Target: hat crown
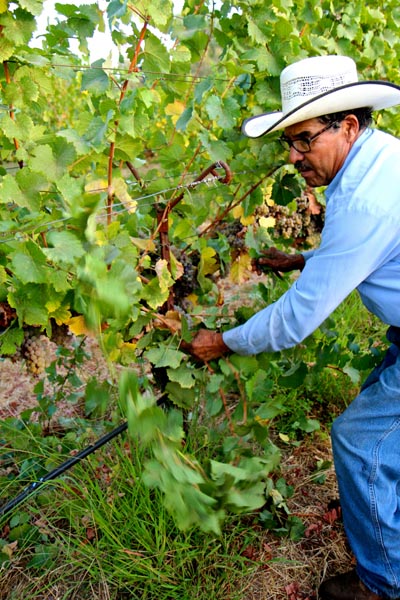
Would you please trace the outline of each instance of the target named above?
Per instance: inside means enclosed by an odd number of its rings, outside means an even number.
[[[351,58],[343,56],[335,56],[331,55],[314,57],[302,60],[287,67],[282,71],[280,79],[282,104],[282,113],[287,114],[304,103],[311,100],[319,95],[337,88],[344,85],[354,83],[358,81],[357,71],[355,62]]]

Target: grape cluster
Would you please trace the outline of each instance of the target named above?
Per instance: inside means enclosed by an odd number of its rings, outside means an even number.
[[[296,199],[297,208],[294,212],[289,207],[275,204],[268,206],[267,215],[275,218],[274,237],[279,238],[298,240],[310,246],[315,245],[322,229],[324,216],[322,206],[320,214],[312,214],[309,208],[309,201],[306,195]]]
[[[199,286],[197,278],[198,270],[198,266],[200,259],[200,254],[196,251],[184,252],[186,251],[173,247],[171,250],[176,258],[181,264],[183,268],[183,275],[174,283],[174,293],[175,301],[179,304],[187,296],[196,290]]]
[[[21,356],[25,361],[26,366],[29,372],[35,375],[39,375],[43,373],[46,368],[50,363],[52,359],[52,343],[46,335],[32,331],[31,329],[25,330],[25,338],[21,346]]]
[[[219,233],[225,236],[231,248],[238,251],[244,250],[246,248],[245,241],[246,228],[237,220],[233,221],[222,221],[217,224],[213,230],[217,234]]]
[[[70,332],[68,326],[64,324],[59,325],[55,323],[52,323],[51,341],[58,346],[62,346],[64,347],[68,346],[69,342],[70,342],[71,338]]]

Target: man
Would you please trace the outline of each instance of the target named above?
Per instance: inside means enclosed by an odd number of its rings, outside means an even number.
[[[289,148],[289,158],[310,186],[326,186],[326,215],[319,248],[301,255],[291,256],[277,252],[264,259],[264,263],[283,271],[299,268],[302,274],[280,299],[257,313],[244,324],[222,333],[201,329],[191,344],[191,353],[205,362],[231,351],[241,354],[278,351],[296,345],[315,330],[352,290],[357,289],[366,307],[389,325],[388,338],[392,343],[382,365],[370,375],[356,399],[334,423],[332,429],[332,443],[345,529],[357,561],[357,570],[339,575],[322,583],[318,596],[323,600],[378,600],[382,598],[400,598],[400,141],[386,133],[369,128],[372,111],[400,104],[400,87],[386,82],[358,82],[355,62],[346,57],[324,56],[302,60],[289,66],[281,73],[282,112],[269,113],[247,119],[243,125],[243,134],[255,138],[283,128],[282,142]]]

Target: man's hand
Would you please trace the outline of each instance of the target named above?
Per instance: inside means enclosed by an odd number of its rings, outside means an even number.
[[[222,334],[214,331],[204,329],[200,329],[190,344],[185,343],[182,349],[186,350],[196,358],[202,361],[207,362],[230,352],[229,347],[223,342]]]
[[[300,254],[288,254],[278,250],[274,246],[264,252],[262,256],[254,260],[254,265],[257,271],[260,272],[270,269],[276,273],[283,272],[287,272],[299,269],[302,270],[305,265],[305,258]]]

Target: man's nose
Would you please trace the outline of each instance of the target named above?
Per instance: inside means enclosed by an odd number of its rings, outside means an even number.
[[[304,157],[304,153],[302,153],[297,150],[292,146],[291,146],[289,154],[289,162],[293,164],[294,164],[300,160],[301,161]]]

